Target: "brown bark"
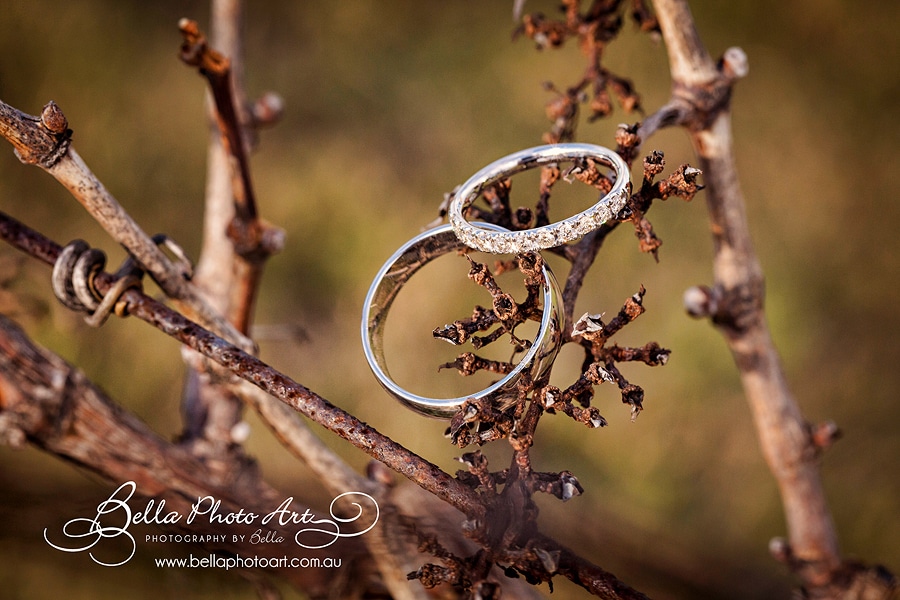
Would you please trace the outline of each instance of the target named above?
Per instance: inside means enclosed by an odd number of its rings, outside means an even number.
[[[192,504],[209,495],[222,501],[221,513],[245,511],[267,514],[282,500],[276,491],[261,482],[254,464],[233,465],[234,480],[223,482],[210,477],[206,464],[184,448],[163,440],[132,414],[115,405],[79,371],[55,355],[35,345],[18,326],[4,316],[0,318],[0,438],[16,444],[28,443],[98,474],[112,482],[134,481],[138,493],[184,515],[190,514]],[[205,522],[201,519],[193,522],[188,529],[191,534],[225,535],[225,542],[207,545],[207,549],[248,556],[259,551],[248,542],[234,544],[234,534],[251,535],[258,527]],[[317,597],[336,592],[333,579],[326,570],[283,568],[272,572]],[[356,564],[366,553],[359,541],[351,539],[332,549],[329,555],[346,558],[346,564]],[[366,566],[360,562],[356,567],[361,574]],[[282,530],[288,540],[294,532]]]
[[[707,313],[728,342],[753,414],[761,449],[779,488],[788,529],[790,564],[800,577],[806,592],[814,597],[855,598],[858,591],[848,578],[819,473],[820,448],[815,442],[810,424],[806,421],[788,385],[766,321],[764,309],[764,277],[752,243],[734,152],[730,112],[731,90],[736,80],[748,72],[746,55],[736,47],[727,51],[717,66],[697,34],[687,3],[683,0],[653,0],[668,53],[673,87],[672,99],[659,116],[650,118],[651,127],[677,123],[687,127],[704,175],[714,251],[714,286],[708,292]],[[871,588],[876,593],[891,594],[883,579],[879,587]]]

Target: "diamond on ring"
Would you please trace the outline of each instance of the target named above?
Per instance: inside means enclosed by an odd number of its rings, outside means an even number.
[[[629,171],[627,164],[616,152],[604,147],[590,144],[568,143],[534,147],[509,155],[490,164],[477,172],[456,191],[448,210],[449,222],[460,241],[469,247],[494,254],[519,253],[544,249],[561,245],[579,238],[596,229],[612,218],[624,207],[628,197]],[[483,229],[482,224],[473,224],[466,221],[463,213],[478,197],[486,187],[505,177],[543,165],[566,161],[577,161],[590,158],[613,169],[615,176],[612,188],[593,206],[574,216],[546,226],[520,231],[500,231]]]

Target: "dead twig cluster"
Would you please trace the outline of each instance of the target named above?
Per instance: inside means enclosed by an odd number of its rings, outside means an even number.
[[[487,458],[479,451],[464,453],[460,460],[468,468],[455,476],[478,493],[487,508],[484,519],[469,519],[466,534],[477,541],[480,549],[468,557],[451,554],[430,538],[422,545],[443,563],[428,565],[409,575],[429,586],[442,582],[464,587],[474,595],[489,588],[490,565],[497,565],[509,576],[520,576],[530,583],[550,582],[558,571],[557,556],[533,545],[537,530],[538,509],[531,496],[544,492],[566,501],[584,492],[576,476],[570,472],[548,473],[532,469],[531,454],[539,421],[546,414],[561,413],[593,429],[608,424],[593,402],[594,386],[614,382],[620,390],[622,401],[631,407],[633,419],[643,408],[644,390],[626,379],[616,364],[635,360],[652,367],[666,364],[670,352],[652,341],[637,349],[606,344],[614,335],[644,312],[643,301],[645,291],[642,286],[606,324],[600,315],[586,314],[567,329],[566,342],[581,344],[585,353],[582,375],[564,390],[548,384],[549,375],[538,381],[522,378],[514,401],[499,406],[485,399],[466,401],[448,426],[447,437],[460,448],[506,439],[512,450],[510,466],[491,472]],[[518,352],[527,348],[527,343],[514,335],[515,328],[529,319],[540,319],[539,290],[543,259],[539,254],[527,253],[497,264],[497,272],[517,267],[525,276],[526,299],[520,303],[501,289],[489,267],[470,258],[469,278],[488,292],[493,300],[491,308],[476,306],[471,316],[434,330],[434,336],[458,344],[470,342],[477,351],[507,335]],[[646,212],[653,200],[678,195],[690,199],[700,189],[695,180],[699,172],[684,165],[666,180],[654,182],[664,164],[661,153],[655,151],[645,162],[645,180],[640,190],[633,195],[621,218]],[[483,196],[487,208],[471,207],[469,217],[511,226],[514,214],[530,214],[531,208],[511,209],[512,180],[507,179],[487,189]],[[604,193],[612,186],[595,165],[563,172],[555,165],[543,171],[538,213],[549,209],[554,181],[577,172],[574,177]],[[464,377],[481,370],[504,374],[512,370],[514,363],[488,360],[472,352],[464,352],[442,368],[456,368]],[[585,264],[596,246],[583,241],[558,250],[574,264]],[[610,223],[606,228],[588,235],[605,236],[615,228]],[[567,285],[580,286],[580,279],[571,276]]]
[[[544,135],[544,142],[549,143],[571,141],[574,137],[579,104],[589,102],[589,121],[609,116],[613,110],[613,96],[627,113],[641,108],[640,97],[629,79],[616,74],[603,65],[602,58],[607,45],[617,37],[624,23],[622,6],[623,0],[592,1],[587,8],[583,9],[581,0],[563,0],[564,18],[559,20],[548,17],[541,13],[525,14],[522,19],[522,25],[514,32],[514,36],[524,35],[534,41],[538,49],[560,48],[570,39],[576,39],[581,51],[587,59],[587,66],[582,79],[560,91],[552,82],[545,85],[555,96],[546,106],[547,115],[553,123],[551,130]],[[631,16],[642,31],[658,32],[658,24],[643,2],[633,2]]]

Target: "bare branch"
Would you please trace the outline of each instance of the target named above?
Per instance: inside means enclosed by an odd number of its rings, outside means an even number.
[[[132,287],[121,295],[127,306],[127,313],[148,323],[208,358],[339,436],[459,510],[472,522],[485,522],[498,516],[488,517],[488,509],[477,492],[462,482],[443,472],[440,468],[402,446],[292,379]],[[61,250],[59,245],[0,212],[0,237],[15,247],[49,264],[55,262]],[[571,560],[578,568],[559,570],[562,574],[593,591],[593,586],[616,591],[617,595],[600,596],[608,598],[627,598],[620,590],[631,590],[607,572],[585,560],[572,555]],[[114,276],[100,272],[94,278],[100,294],[108,292],[115,282]]]
[[[818,469],[816,445],[810,428],[790,391],[764,315],[764,287],[762,270],[753,248],[745,208],[745,203],[735,164],[730,121],[730,100],[733,83],[748,72],[746,56],[738,48],[729,49],[717,66],[701,41],[685,0],[653,0],[668,51],[673,82],[673,99],[652,127],[659,127],[659,123],[677,120],[688,128],[704,174],[715,254],[714,263],[715,286],[708,296],[716,301],[705,303],[707,308],[716,307],[710,316],[726,339],[734,357],[754,419],[762,450],[780,489],[788,530],[792,564],[810,595],[844,596],[852,586],[840,581],[842,564],[835,528],[826,501]],[[703,302],[692,301],[691,305],[702,311]]]
[[[719,76],[714,62],[702,42],[697,31],[688,4],[682,0],[654,0],[653,5],[656,12],[668,54],[671,74],[674,86],[701,87],[708,85]]]
[[[27,115],[0,102],[0,133],[14,146],[19,157],[28,164],[36,164],[55,177],[76,198],[113,238],[125,247],[146,269],[167,295],[181,302],[203,322],[245,347],[252,348],[252,343],[225,321],[219,313],[212,309],[186,277],[183,268],[172,262],[134,221],[90,170],[68,141],[71,132],[65,127],[65,117],[54,104],[48,104],[44,111],[45,120]]]
[[[244,510],[266,514],[279,496],[260,479],[258,470],[250,463],[232,464],[232,480],[224,482],[209,478],[207,466],[183,448],[161,439],[136,417],[115,405],[79,371],[48,351],[33,344],[13,322],[0,315],[0,438],[26,441],[84,467],[115,483],[134,481],[137,493],[164,503],[168,510],[189,514],[193,503],[209,495],[220,501],[222,514]],[[216,536],[204,545],[211,551],[251,554],[257,549],[248,542],[236,543],[238,532],[248,540],[258,526],[196,521],[192,525],[192,534]],[[280,568],[273,573],[317,596],[324,596],[336,583],[323,570]],[[361,543],[348,539],[339,550],[350,559],[362,556]],[[272,528],[279,531],[278,523],[273,521]],[[292,535],[291,531],[283,530],[284,537]]]
[[[220,134],[210,136],[208,155],[207,187],[203,248],[194,282],[204,291],[208,301],[242,333],[247,334],[265,253],[259,253],[258,268],[249,266],[236,249],[253,247],[255,240],[245,239],[243,245],[229,237],[228,232],[257,233],[257,212],[236,101],[230,59],[209,48],[195,22],[183,18],[179,25],[184,39],[180,55],[184,62],[197,67],[209,82],[213,100],[210,112]],[[195,452],[210,455],[239,451],[233,443],[232,431],[241,421],[243,404],[231,389],[206,369],[204,361],[192,361],[189,352],[185,352],[186,363],[194,368],[189,370],[182,400],[184,423],[182,439],[194,447]],[[213,2],[214,24],[222,39],[227,40],[236,65],[241,63],[240,41],[241,3],[237,2],[223,10],[224,2]]]
[[[144,321],[229,370],[284,402],[297,411],[342,437],[371,456],[414,481],[468,515],[481,515],[484,511],[474,494],[436,466],[406,449],[295,381],[166,306],[137,290],[131,289],[122,294],[128,305],[128,314]],[[15,247],[50,264],[54,263],[61,250],[59,245],[0,212],[0,237]],[[98,273],[95,280],[98,290],[105,294],[112,286],[116,278],[106,273]]]
[[[233,210],[228,212],[234,216],[228,224],[227,235],[234,248],[234,266],[237,271],[231,278],[233,282],[229,312],[230,319],[240,331],[247,333],[263,266],[267,258],[283,248],[284,236],[282,231],[263,222],[259,217],[251,177],[238,100],[244,94],[235,92],[242,87],[232,79],[231,60],[210,47],[195,21],[184,19],[178,24],[184,38],[181,56],[186,64],[197,67],[199,71],[208,81],[214,102],[213,114],[220,134],[219,143],[214,142],[210,152],[218,152],[220,146],[228,158],[231,177],[230,189],[234,205]],[[235,21],[230,27],[235,29],[240,27],[240,4],[223,9]],[[225,38],[231,40],[235,53],[240,51],[239,34],[232,30]],[[210,184],[210,189],[225,191],[224,183]],[[225,17],[215,20],[220,27],[225,27]],[[210,171],[210,177],[221,177],[224,173]],[[235,59],[240,63],[240,57],[235,54]]]

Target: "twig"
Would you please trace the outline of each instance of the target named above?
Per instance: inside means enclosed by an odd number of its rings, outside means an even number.
[[[66,119],[54,102],[44,107],[40,118],[25,114],[0,101],[0,132],[15,148],[21,162],[39,166],[55,177],[88,211],[114,239],[124,246],[146,269],[167,295],[181,302],[186,308],[214,330],[248,349],[252,348],[252,342],[238,332],[210,306],[186,277],[186,273],[169,259],[152,240],[133,220],[90,170],[68,141],[71,135]]]
[[[586,589],[595,596],[609,599],[618,598],[624,600],[649,600],[646,595],[629,587],[618,580],[613,576],[585,560],[571,550],[540,534],[535,537],[535,545],[545,549],[552,555],[558,556],[557,563],[557,572],[570,580]],[[598,577],[598,570],[603,573]]]
[[[128,314],[144,321],[274,396],[317,423],[332,431],[375,458],[408,477],[468,515],[482,515],[483,508],[471,492],[433,464],[406,449],[290,378],[147,295],[131,288],[122,295],[129,305]],[[51,265],[55,262],[61,249],[59,245],[0,212],[0,237],[19,249]],[[94,280],[100,293],[108,292],[115,279],[107,273],[99,273]]]
[[[213,114],[220,134],[219,142],[211,152],[218,152],[219,145],[229,159],[231,180],[230,190],[233,200],[233,217],[228,225],[227,236],[234,248],[236,273],[232,276],[233,290],[230,296],[229,317],[238,329],[246,333],[249,328],[253,305],[265,260],[283,247],[284,235],[280,229],[268,225],[259,218],[255,197],[235,90],[241,87],[232,77],[231,60],[239,60],[239,35],[233,32],[225,37],[234,43],[230,59],[209,47],[196,22],[184,19],[178,24],[184,38],[181,55],[186,64],[197,67],[199,71],[208,81],[214,102]],[[240,3],[230,3],[230,7],[217,9],[229,14],[215,20],[219,27],[239,28]],[[212,177],[222,177],[221,171],[208,173]],[[220,182],[214,189],[225,191]]]
[[[604,224],[598,229],[588,234],[573,247],[566,248],[572,265],[566,278],[563,293],[566,321],[566,325],[563,331],[563,336],[569,336],[574,322],[574,310],[577,299],[587,274],[594,262],[607,236],[619,225],[619,221],[612,221]]]
[[[230,61],[207,47],[205,38],[198,32],[196,23],[184,19],[178,27],[190,30],[194,43],[183,42],[181,60],[198,66],[210,82],[214,101],[210,107],[211,118],[218,126],[219,135],[211,134],[209,143],[203,243],[194,280],[209,302],[243,334],[248,334],[252,306],[258,285],[260,269],[246,269],[246,263],[235,250],[235,245],[227,234],[239,214],[251,224],[256,222],[256,211],[248,164],[235,102],[232,101],[232,84]],[[195,453],[211,456],[242,452],[232,434],[242,417],[243,404],[230,387],[208,372],[204,361],[192,360],[192,352],[183,352],[189,369],[182,399],[183,428],[182,442],[191,445]],[[212,6],[214,32],[229,43],[227,50],[237,64],[241,64],[240,40],[241,2],[234,3],[229,11],[224,2],[213,1]],[[238,273],[252,273],[251,277],[238,277]],[[234,228],[239,231],[249,231],[247,226]]]
[[[129,289],[121,296],[128,304],[128,314],[144,321],[229,370],[339,436],[459,510],[472,521],[482,521],[489,518],[479,495],[465,484],[445,473],[440,468],[388,438],[376,430],[260,360],[187,319],[175,311],[135,289]],[[59,245],[0,212],[0,237],[18,249],[48,264],[54,263],[61,249]],[[600,586],[604,589],[615,590],[618,595],[600,596],[607,598],[626,598],[620,590],[631,590],[609,573],[585,560],[573,556],[577,569],[559,571],[567,577],[578,577],[574,582],[585,587]],[[113,285],[114,277],[106,273],[100,273],[94,278],[98,291],[105,294]]]
[[[788,530],[792,564],[811,596],[845,597],[853,586],[853,578],[843,578],[836,531],[826,501],[818,469],[818,453],[809,427],[788,387],[777,352],[772,341],[763,311],[763,272],[753,249],[733,153],[729,106],[733,83],[748,72],[745,54],[737,48],[728,49],[718,66],[707,52],[698,35],[685,0],[653,0],[668,52],[673,83],[673,100],[660,112],[649,129],[676,122],[688,128],[705,178],[714,249],[714,285],[707,313],[725,338],[734,357],[754,419],[762,450],[780,489]]]

